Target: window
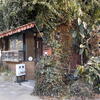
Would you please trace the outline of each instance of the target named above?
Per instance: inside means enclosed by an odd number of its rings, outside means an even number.
[[[23,35],[13,35],[15,36],[11,36],[10,39],[10,50],[23,50]]]

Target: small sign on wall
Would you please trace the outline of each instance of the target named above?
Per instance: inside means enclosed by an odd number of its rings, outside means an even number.
[[[31,61],[29,62],[33,61],[33,57],[29,56],[31,57],[28,57],[28,61]]]
[[[50,47],[43,50],[43,55],[46,56],[51,56],[52,54],[52,49]]]

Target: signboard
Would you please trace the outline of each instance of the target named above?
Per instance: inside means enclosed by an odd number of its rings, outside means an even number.
[[[25,64],[16,64],[16,76],[21,76],[26,75]]]
[[[51,47],[46,47],[45,49],[44,47],[43,54],[45,56],[51,56],[52,55],[52,51]]]

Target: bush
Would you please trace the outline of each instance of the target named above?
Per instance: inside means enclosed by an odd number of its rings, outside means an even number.
[[[86,83],[82,80],[77,80],[79,81],[76,81],[72,84],[71,85],[69,89],[70,90],[70,94],[71,96],[75,96],[83,98],[86,97],[84,98],[88,97],[86,98],[92,97],[92,93],[93,94],[91,85],[90,85]]]
[[[100,93],[100,63],[96,60],[95,62],[93,59],[89,59],[91,60],[84,66],[79,65],[74,74],[67,73],[65,77],[66,70],[63,70],[62,66],[61,66],[62,64],[52,56],[45,56],[44,58],[43,56],[37,65],[37,67],[35,75],[36,80],[35,91],[36,95],[43,96],[51,96],[56,97],[69,96],[86,97],[91,97],[94,91]],[[64,82],[64,78],[66,78],[65,80]]]
[[[62,96],[66,94],[67,87],[63,81],[63,79],[62,81],[63,71],[61,69],[60,63],[56,61],[55,61],[53,56],[50,57],[46,56],[47,57],[42,57],[40,61],[37,65],[36,74],[36,80],[35,93],[40,96]]]
[[[93,92],[100,93],[100,64],[99,60],[100,62],[100,57],[92,57],[85,66],[86,67],[80,66],[78,67],[76,73],[77,71],[77,75],[81,77],[79,78],[82,79],[86,82],[93,87]]]

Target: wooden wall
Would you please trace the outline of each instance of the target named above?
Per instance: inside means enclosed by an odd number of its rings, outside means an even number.
[[[35,58],[35,46],[34,33],[30,32],[26,33],[25,34],[25,60],[27,61],[30,56],[34,58]]]
[[[74,67],[78,64],[80,64],[80,55],[76,53],[75,52],[73,48],[73,44],[72,46],[73,42],[73,40],[72,35],[69,30],[72,28],[68,23],[65,23],[58,25],[55,31],[53,32],[52,36],[55,40],[56,39],[61,43],[62,47],[62,52],[66,55],[64,56],[69,56],[64,59],[66,60],[63,60],[63,62],[67,67],[70,66],[72,67],[70,68],[76,68]]]
[[[25,64],[26,70],[26,80],[33,80],[35,77],[35,72],[36,66],[34,62],[30,62],[26,61],[28,62],[22,62],[18,63],[14,62],[8,62],[4,64],[6,65],[7,63],[8,68],[13,72],[16,74],[16,64]]]
[[[3,47],[2,40],[3,39],[0,39],[0,49],[1,51]]]

